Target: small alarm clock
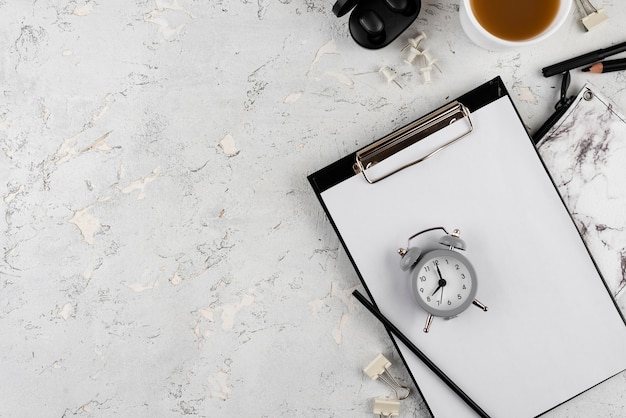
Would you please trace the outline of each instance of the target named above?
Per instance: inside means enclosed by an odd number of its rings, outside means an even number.
[[[457,228],[450,234],[442,227],[436,227],[427,229],[411,236],[408,241],[424,233],[441,229],[445,234],[438,242],[446,248],[436,249],[425,251],[418,247],[401,248],[397,251],[401,256],[401,267],[403,271],[411,270],[411,289],[417,304],[429,314],[423,331],[427,333],[434,317],[452,318],[464,311],[472,304],[487,312],[487,307],[475,299],[477,288],[477,278],[475,270],[470,261],[460,252],[466,249],[465,241],[460,238],[460,232]]]

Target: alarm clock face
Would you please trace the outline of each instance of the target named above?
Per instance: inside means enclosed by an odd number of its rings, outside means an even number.
[[[447,249],[440,249],[425,253],[416,265],[412,273],[412,290],[417,303],[426,311],[436,316],[451,317],[456,315],[463,311],[472,304],[477,290],[476,274],[470,262],[460,253]]]

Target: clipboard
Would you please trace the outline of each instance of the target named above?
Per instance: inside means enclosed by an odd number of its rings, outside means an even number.
[[[527,133],[501,79],[497,77],[438,110],[349,155],[307,177],[375,307],[491,417],[536,417],[626,369],[626,322]],[[421,332],[427,315],[411,298],[409,274],[401,270],[397,251],[413,233],[438,225],[461,229],[468,246],[465,255],[472,260],[479,279],[477,298],[490,307],[488,313],[470,308],[452,320],[438,320],[427,335]],[[477,415],[400,341],[389,334],[431,413],[436,417],[472,417]]]
[[[577,94],[571,98],[571,104],[563,114],[548,127],[537,143],[538,151],[552,176],[582,236],[605,279],[610,290],[617,299],[623,294],[626,288],[626,206],[626,119],[622,111],[591,83],[586,83]]]

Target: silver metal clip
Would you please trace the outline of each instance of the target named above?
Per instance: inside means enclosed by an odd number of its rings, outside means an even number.
[[[353,168],[356,173],[362,173],[367,182],[372,184],[384,179],[406,168],[421,162],[429,158],[467,135],[473,131],[473,126],[468,108],[456,100],[433,113],[415,121],[408,125],[386,136],[356,153],[356,161]],[[368,170],[385,159],[425,138],[435,132],[463,119],[467,121],[468,130],[449,141],[406,164],[374,177],[368,175]]]

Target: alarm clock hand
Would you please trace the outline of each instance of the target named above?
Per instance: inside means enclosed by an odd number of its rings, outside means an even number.
[[[434,296],[442,287],[442,285],[439,285],[431,295],[432,296]]]
[[[435,264],[438,275],[440,279],[440,285],[442,280],[443,281],[444,280],[441,274],[440,270],[438,266],[438,264]]]
[[[431,295],[432,296],[433,296],[441,289],[446,285],[446,281],[443,278],[439,269],[438,264],[435,264],[436,268],[439,278],[438,286],[435,290]],[[443,295],[443,290],[442,293]]]

